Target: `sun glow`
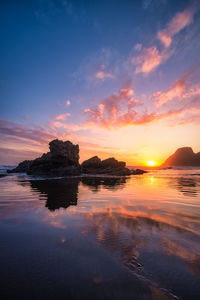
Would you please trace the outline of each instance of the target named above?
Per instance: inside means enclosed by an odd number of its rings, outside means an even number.
[[[152,167],[157,165],[158,164],[154,161],[152,160],[148,160],[150,161],[147,161],[147,165]]]

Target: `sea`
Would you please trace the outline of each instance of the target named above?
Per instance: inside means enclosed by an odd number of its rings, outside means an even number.
[[[0,296],[2,300],[13,299],[24,299],[28,300],[53,299],[79,300],[136,299],[200,299],[200,168],[190,168],[150,169],[146,174],[127,177],[109,177],[87,176],[67,178],[49,178],[29,176],[25,174],[6,173],[10,166],[0,166],[0,274],[1,289]]]

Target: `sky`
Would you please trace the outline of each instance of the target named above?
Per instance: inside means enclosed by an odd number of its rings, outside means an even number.
[[[0,96],[0,165],[15,165],[25,159],[33,159],[48,151],[48,142],[56,138],[71,141],[80,145],[80,162],[97,154],[102,159],[112,157],[125,161],[130,166],[146,165],[147,161],[152,160],[159,165],[179,147],[190,146],[196,152],[200,151],[200,32],[200,1],[150,0],[137,1],[121,0],[90,1],[46,0],[15,1],[4,0],[0,1],[0,55],[1,59],[0,78],[1,89]]]

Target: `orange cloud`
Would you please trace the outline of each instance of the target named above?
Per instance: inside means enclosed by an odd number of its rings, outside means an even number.
[[[200,86],[198,83],[196,86],[193,84],[189,84],[189,80],[193,74],[197,72],[199,70],[199,66],[192,71],[193,72],[188,73],[174,83],[170,88],[163,92],[157,92],[153,94],[152,99],[156,105],[158,107],[166,103],[175,99],[179,99],[177,100],[181,101],[184,99],[188,99],[194,96],[199,95],[200,95]]]
[[[194,15],[195,12],[193,8],[188,8],[181,12],[177,13],[173,18],[166,28],[158,32],[158,36],[159,40],[163,43],[164,47],[168,48],[171,45],[173,36],[180,32],[184,28],[192,23]]]
[[[115,126],[119,122],[119,118],[123,116],[121,116],[121,111],[126,110],[128,114],[135,114],[135,111],[132,109],[136,106],[141,105],[141,104],[138,99],[134,96],[134,92],[131,88],[127,87],[121,88],[118,94],[111,95],[110,97],[106,98],[101,101],[96,109],[91,109],[89,108],[85,109],[85,113],[86,113],[90,121],[95,122],[95,120],[99,123],[104,125],[106,127]],[[122,114],[125,118],[126,113]]]
[[[153,98],[155,102],[156,106],[160,106],[167,102],[172,100],[176,98],[180,98],[183,94],[187,86],[184,77],[183,79],[177,80],[167,91],[163,92],[158,92],[153,95]]]
[[[86,108],[85,112],[88,118],[88,121],[96,125],[108,128],[113,127],[121,127],[131,125],[141,125],[164,119],[175,116],[184,116],[190,113],[190,112],[199,113],[200,109],[200,103],[198,97],[193,99],[188,103],[184,105],[180,108],[174,108],[169,110],[165,112],[160,112],[154,111],[150,113],[142,113],[137,109],[138,105],[143,105],[137,98],[132,96],[133,90],[129,88],[125,88],[120,90],[118,95],[113,95],[109,97],[102,100],[95,109]],[[156,93],[156,97],[160,97],[163,102],[167,99],[167,95],[171,99],[176,95],[180,94],[185,87],[183,79],[178,81],[174,84],[173,88],[170,88],[167,92],[162,94]],[[195,95],[194,90],[191,91],[192,95]],[[199,91],[197,88],[196,92]]]
[[[154,70],[156,68],[168,58],[169,54],[165,51],[159,51],[156,46],[152,46],[152,47],[145,49],[137,56],[133,57],[132,58],[131,60],[133,64],[137,65],[136,69],[136,73],[140,73],[141,72],[145,74],[147,74]]]

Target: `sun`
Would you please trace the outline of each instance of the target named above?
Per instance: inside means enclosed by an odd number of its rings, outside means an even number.
[[[156,165],[156,162],[152,160],[148,160],[150,161],[147,161],[147,165],[152,167]]]

